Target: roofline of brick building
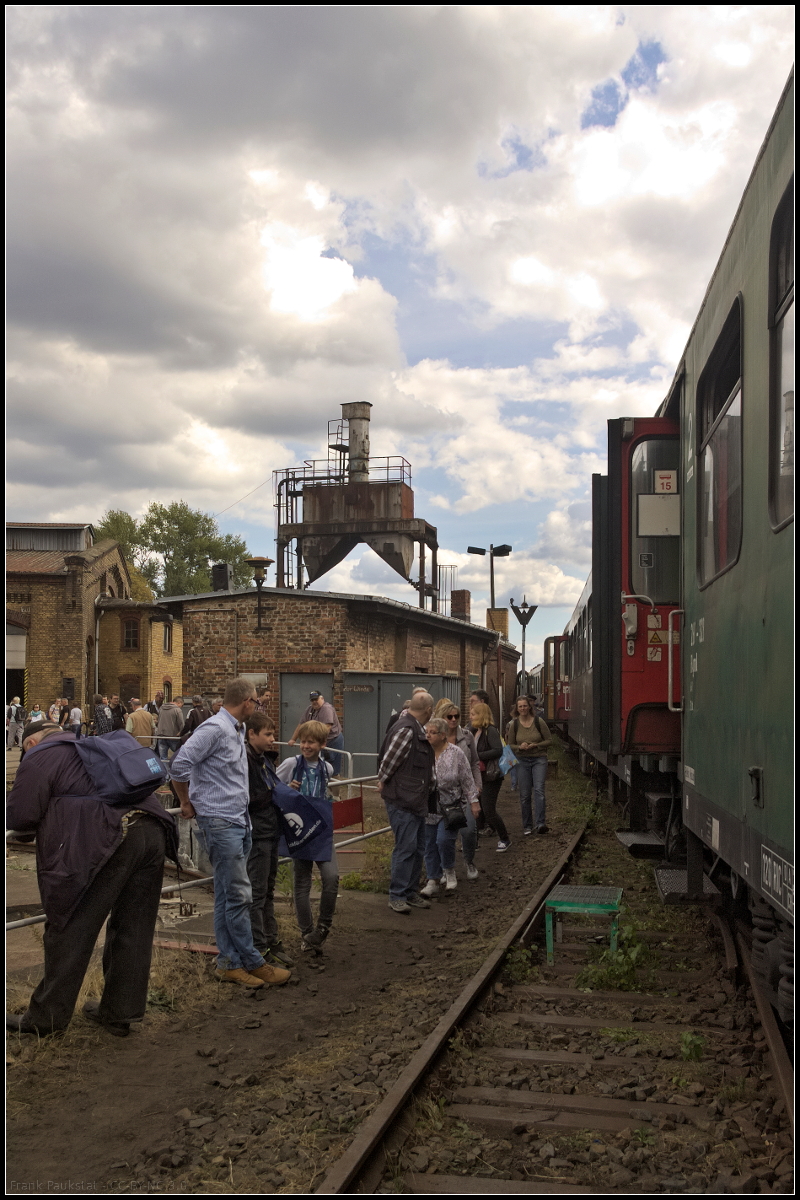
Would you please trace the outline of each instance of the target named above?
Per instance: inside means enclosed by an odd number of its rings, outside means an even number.
[[[324,592],[311,590],[268,588],[262,590],[262,597],[286,597],[311,601],[334,600],[366,607],[397,618],[413,619],[435,627],[448,627],[461,633],[468,633],[490,643],[497,638],[497,632],[444,614],[434,613],[406,603],[372,595]],[[208,593],[161,597],[158,602],[164,605],[183,603],[189,601],[204,601],[227,598],[236,598],[249,595],[257,596],[257,588],[247,588],[213,591]],[[514,648],[510,642],[501,635],[501,641],[510,648]]]

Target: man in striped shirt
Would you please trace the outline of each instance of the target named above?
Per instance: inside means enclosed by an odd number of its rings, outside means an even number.
[[[216,978],[248,987],[286,983],[291,972],[268,964],[253,945],[250,917],[252,890],[246,867],[252,843],[252,830],[249,815],[249,781],[244,736],[244,723],[255,710],[256,696],[251,682],[236,678],[227,685],[221,710],[197,727],[193,734],[171,761],[170,772],[184,819],[195,819],[214,871],[214,927],[218,952]]]

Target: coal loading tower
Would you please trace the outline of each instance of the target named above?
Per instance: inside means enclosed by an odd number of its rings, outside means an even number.
[[[418,591],[419,607],[438,611],[437,529],[415,515],[410,463],[401,456],[370,457],[370,402],[343,403],[341,420],[328,422],[328,458],[274,472],[274,490],[277,513],[277,587],[303,589],[332,569],[359,543],[366,543],[398,574]],[[412,567],[418,557],[418,577],[411,578]]]

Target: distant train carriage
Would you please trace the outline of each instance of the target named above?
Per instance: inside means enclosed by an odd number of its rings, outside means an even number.
[[[609,787],[629,806],[632,844],[683,838],[687,869],[661,872],[666,897],[677,887],[694,896],[721,887],[758,917],[754,924],[754,964],[771,987],[775,1004],[786,1018],[793,1007],[793,650],[794,340],[793,75],[760,151],[668,396],[653,418],[624,418],[608,422],[608,475],[592,477],[592,573],[562,639],[548,639],[544,667],[549,719],[554,719],[564,690],[563,665],[568,665],[568,708],[561,704],[571,740],[608,771]],[[703,856],[712,878],[702,879]]]

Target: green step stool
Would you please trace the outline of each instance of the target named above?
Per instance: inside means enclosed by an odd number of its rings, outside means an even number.
[[[617,946],[619,908],[624,889],[592,886],[564,886],[560,885],[555,887],[547,897],[545,906],[546,928],[547,961],[550,966],[554,961],[553,914],[574,913],[597,915],[612,915],[610,930],[610,949],[616,952]]]

